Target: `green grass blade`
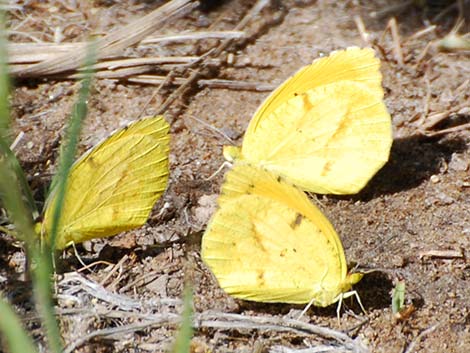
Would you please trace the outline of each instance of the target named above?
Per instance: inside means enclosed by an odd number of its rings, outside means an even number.
[[[172,353],[190,353],[190,345],[193,332],[192,323],[192,316],[193,312],[192,307],[192,290],[190,286],[186,286],[184,292],[184,299],[183,307],[182,320],[181,325],[176,337],[175,342],[173,346]]]
[[[37,217],[39,215],[30,189],[23,171],[13,152],[12,153],[9,147],[10,143],[10,136],[9,129],[10,125],[9,104],[8,100],[10,89],[10,82],[8,73],[7,56],[7,50],[4,26],[4,12],[0,10],[0,141],[3,154],[10,159],[10,163],[17,176],[16,178],[19,182],[31,212],[33,213],[33,217]]]
[[[10,88],[10,84],[8,72],[7,61],[7,50],[5,34],[5,15],[3,11],[0,11],[0,139],[8,142],[9,134],[9,123],[10,125],[9,113],[8,96]]]
[[[15,173],[15,177],[16,181],[20,186],[22,194],[24,198],[27,203],[32,219],[36,219],[39,215],[31,190],[29,186],[23,170],[15,155],[10,149],[6,140],[0,137],[0,149],[2,153],[9,161],[10,167]]]
[[[42,319],[50,349],[53,353],[60,353],[62,349],[62,343],[58,326],[55,316],[51,281],[52,270],[50,253],[42,253],[33,225],[32,209],[35,209],[31,194],[22,170],[16,158],[9,148],[8,137],[9,120],[8,93],[9,92],[6,64],[5,41],[3,36],[0,43],[1,60],[0,65],[0,107],[0,171],[0,195],[4,206],[7,210],[10,219],[14,224],[19,238],[25,242],[27,257],[30,263],[35,264],[29,269],[31,270],[36,307]],[[7,328],[3,331],[9,342],[18,339],[11,334],[19,335],[18,330],[11,331]],[[25,204],[23,196],[25,191],[30,194],[29,207]],[[8,323],[2,314],[0,321]],[[23,331],[23,336],[27,334]]]
[[[403,309],[405,300],[405,282],[403,281],[399,281],[393,290],[392,297],[392,310],[393,314],[397,314],[398,313]]]
[[[10,353],[37,353],[32,339],[27,334],[22,326],[19,318],[8,303],[2,298],[0,298],[0,330],[4,339],[5,345]]]
[[[36,305],[44,324],[50,347],[52,352],[57,353],[61,352],[62,346],[59,329],[55,318],[52,297],[52,288],[50,279],[52,271],[51,266],[49,266],[50,259],[50,255],[41,253],[38,238],[33,228],[32,218],[29,210],[23,200],[20,184],[18,183],[17,176],[11,164],[11,160],[5,155],[4,151],[0,149],[0,194],[2,197],[2,201],[8,212],[11,221],[15,224],[16,230],[21,239],[25,241],[27,256],[30,262],[34,263],[34,269],[32,272],[33,283]],[[4,320],[2,316],[0,321]]]
[[[93,73],[91,67],[95,62],[95,48],[93,44],[89,45],[85,64],[85,68],[77,103],[74,106],[72,114],[66,131],[65,142],[62,146],[63,147],[59,163],[58,171],[52,183],[56,199],[55,206],[53,212],[53,216],[50,234],[50,244],[51,252],[54,253],[59,223],[65,198],[65,194],[68,175],[73,164],[80,134],[82,125],[87,113],[87,100],[89,93]]]
[[[30,257],[35,265],[35,267],[32,271],[34,296],[37,310],[41,318],[41,321],[44,326],[50,351],[54,353],[60,353],[63,349],[63,345],[57,320],[55,314],[54,302],[52,297],[53,289],[53,282],[51,277],[53,273],[52,257],[48,251],[42,251],[38,246],[35,252],[33,252]]]
[[[22,194],[19,181],[12,165],[12,161],[8,156],[9,149],[5,150],[2,148],[5,144],[0,142],[0,194],[4,207],[7,209],[9,217],[14,224],[19,238],[25,242],[28,249],[32,249],[37,241],[37,237],[34,231],[32,217],[22,198]]]

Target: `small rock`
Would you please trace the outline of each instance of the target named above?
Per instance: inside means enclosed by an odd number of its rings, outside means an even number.
[[[439,182],[440,182],[440,177],[437,175],[432,175],[430,178],[431,182],[435,184]]]
[[[211,195],[204,195],[199,199],[198,203],[198,207],[196,207],[194,211],[194,215],[195,223],[199,226],[203,227],[207,224],[210,218],[215,211],[217,207],[217,199],[218,195],[216,193]]]
[[[439,192],[436,196],[439,204],[444,205],[449,205],[455,202],[455,199],[448,195],[443,192]]]
[[[396,256],[392,256],[391,261],[393,265],[397,268],[403,268],[405,266],[406,262],[403,256],[395,255]]]
[[[168,278],[168,274],[162,274],[162,275],[158,277],[158,278],[151,282],[146,285],[146,288],[158,295],[158,296],[162,298],[166,298],[167,296],[167,290]]]
[[[469,168],[469,163],[470,165],[469,159],[462,155],[463,154],[453,153],[450,161],[448,165],[450,170],[459,171],[467,171]]]

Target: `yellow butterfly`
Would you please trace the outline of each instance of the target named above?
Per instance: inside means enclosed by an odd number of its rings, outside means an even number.
[[[69,174],[61,218],[59,224],[56,245],[57,249],[62,249],[72,243],[79,243],[91,239],[109,236],[144,225],[154,204],[164,191],[168,182],[169,126],[162,116],[156,116],[141,119],[119,130],[87,152],[73,164]],[[56,202],[56,189],[53,187],[46,202],[43,220],[40,230],[41,235],[47,238],[51,230],[54,206]]]
[[[391,119],[383,102],[383,90],[381,86],[380,61],[375,57],[372,49],[354,48],[333,52],[330,56],[316,60],[312,64],[301,69],[274,91],[270,95],[255,113],[247,129],[241,149],[230,147],[224,148],[224,154],[227,160],[241,159],[264,168],[283,177],[293,184],[305,190],[317,193],[350,194],[359,192],[388,159],[392,142],[392,130]]]
[[[235,161],[233,169],[227,173],[218,203],[219,207],[209,224],[202,241],[202,258],[215,275],[221,287],[228,293],[238,298],[264,302],[311,303],[317,306],[327,306],[349,295],[351,287],[362,278],[362,273],[348,274],[346,261],[340,238],[328,220],[300,189],[321,193],[348,194],[357,193],[388,160],[392,139],[391,120],[383,101],[379,63],[372,49],[349,48],[318,60],[302,69],[276,89],[257,110],[249,125],[241,148],[229,147],[223,148],[226,160]]]
[[[346,260],[340,239],[331,224],[318,208],[314,206],[304,192],[286,182],[269,172],[243,163],[238,163],[227,173],[218,202],[219,208],[209,223],[202,241],[202,257],[216,277],[220,285],[228,294],[241,299],[264,302],[306,303],[311,302],[317,306],[327,306],[347,296],[346,292],[363,277],[361,273],[348,274]]]

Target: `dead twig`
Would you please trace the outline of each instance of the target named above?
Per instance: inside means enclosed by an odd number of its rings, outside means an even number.
[[[202,79],[197,81],[197,82],[200,87],[217,88],[222,88],[234,90],[247,90],[261,92],[270,92],[278,86],[269,83],[255,82],[240,81],[219,79],[214,79],[206,80]]]
[[[143,310],[144,307],[149,308],[164,304],[174,305],[180,302],[179,300],[167,298],[161,299],[155,299],[147,301],[135,300],[125,295],[117,294],[108,290],[104,287],[97,283],[89,280],[75,272],[73,273],[68,273],[64,275],[64,279],[60,281],[59,286],[66,287],[61,295],[75,294],[77,292],[83,291],[87,293],[91,296],[119,308],[124,311],[139,310]]]
[[[419,253],[419,258],[423,258],[427,257],[431,258],[450,259],[460,259],[464,258],[463,252],[462,249],[458,249],[460,250],[432,250],[424,251]]]
[[[216,328],[228,330],[238,330],[243,329],[254,330],[262,332],[291,332],[303,336],[316,335],[325,339],[333,340],[336,346],[342,347],[342,351],[348,351],[362,353],[368,352],[368,350],[360,340],[354,340],[342,332],[296,320],[274,317],[266,317],[248,316],[237,314],[231,314],[220,312],[207,312],[195,314],[193,318],[193,326],[198,329],[203,328]],[[167,313],[163,314],[148,314],[139,322],[126,325],[98,330],[84,336],[68,345],[63,353],[73,352],[73,351],[93,338],[111,336],[119,333],[134,332],[136,331],[165,325],[176,324],[181,320],[180,314],[174,313]],[[120,313],[115,311],[108,312],[115,318],[121,318]],[[108,317],[108,313],[103,312],[100,316]]]
[[[420,341],[423,337],[435,331],[440,325],[441,324],[436,324],[421,332],[413,341],[403,353],[410,353],[414,350],[416,346]]]
[[[152,327],[159,326],[172,323],[175,324],[180,321],[180,315],[176,314],[163,314],[156,318],[154,314],[152,321],[146,322],[142,322],[125,325],[120,326],[111,328],[103,329],[94,331],[80,338],[69,345],[64,349],[63,353],[71,353],[79,347],[88,341],[94,338],[101,337],[111,336],[116,334],[121,333],[133,332]]]
[[[61,55],[86,48],[87,42],[62,43],[58,44],[54,43],[33,42],[27,43],[8,43],[7,47],[8,53],[8,65],[18,67],[19,64],[34,64],[42,61],[49,60]],[[148,37],[140,42],[136,48],[139,48],[158,43],[159,45],[177,42],[194,40],[221,39],[242,39],[246,37],[245,33],[241,31],[217,31],[211,32],[192,32],[176,35],[165,35]],[[163,57],[159,59],[165,62],[168,60],[173,63],[172,58],[165,58]],[[109,59],[115,57],[115,54],[108,57],[104,56],[100,59]],[[173,60],[178,60],[176,56]]]
[[[202,67],[192,72],[185,82],[166,99],[158,110],[156,114],[161,114],[166,111],[169,106],[179,97],[199,78],[202,71],[204,67],[204,61]],[[242,20],[235,26],[234,31],[241,31],[260,11],[269,4],[271,0],[258,0],[257,2]],[[226,39],[219,44],[215,49],[210,52],[210,57],[219,57],[222,52],[232,43],[232,39]]]
[[[141,43],[143,45],[148,44],[152,44],[170,42],[178,42],[196,40],[219,39],[241,39],[246,37],[245,32],[241,31],[200,31],[198,32],[191,32],[179,34],[175,35],[155,36],[151,38],[144,39]]]
[[[122,52],[126,48],[137,43],[168,21],[184,14],[198,6],[199,2],[191,0],[172,0],[149,14],[127,25],[112,32],[96,41],[97,55],[97,59],[112,56]],[[31,66],[21,69],[12,68],[11,74],[18,77],[36,77],[46,75],[51,75],[75,70],[82,65],[88,52],[82,48],[77,49]]]

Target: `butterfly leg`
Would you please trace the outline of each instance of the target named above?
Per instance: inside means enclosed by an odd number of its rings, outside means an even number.
[[[225,161],[224,161],[220,167],[211,175],[207,178],[206,177],[205,181],[209,181],[213,179],[216,176],[226,167],[232,167],[233,164],[231,162]]]
[[[87,268],[87,265],[84,263],[79,254],[76,247],[75,242],[74,243],[73,241],[69,244],[73,247],[74,253],[80,264],[85,268]]]
[[[340,312],[343,300],[343,299],[355,296],[358,303],[361,309],[364,314],[367,314],[364,307],[362,303],[359,295],[357,291],[353,290],[354,291],[350,291],[343,293],[341,293],[338,299],[337,313],[338,323],[340,322]]]
[[[297,318],[298,321],[309,309],[312,305],[313,303],[313,299],[310,300],[310,301],[302,311]]]

